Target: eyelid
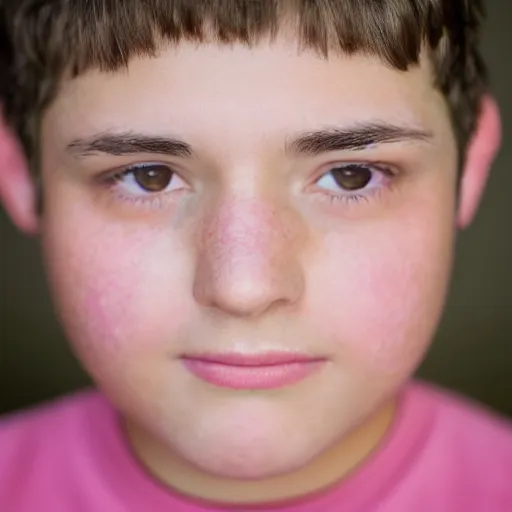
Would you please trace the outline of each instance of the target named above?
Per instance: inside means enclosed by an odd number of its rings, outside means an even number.
[[[397,171],[392,166],[385,164],[381,162],[376,162],[360,161],[354,160],[356,161],[339,162],[335,162],[327,165],[323,167],[324,173],[322,174],[326,174],[336,169],[341,169],[349,167],[353,167],[365,169],[369,169],[391,175],[397,174]]]
[[[313,184],[315,183],[325,175],[337,169],[349,167],[353,167],[368,168],[375,172],[379,172],[391,179],[399,176],[402,171],[398,165],[379,160],[374,160],[366,158],[359,160],[356,158],[353,160],[332,160],[319,166],[313,175]]]
[[[177,174],[173,166],[169,164],[161,162],[144,162],[142,163],[132,164],[120,168],[112,173],[111,174],[112,176],[121,177],[134,172],[141,169],[145,169],[153,167],[165,167],[169,169],[173,174]]]
[[[315,175],[313,182],[315,184],[326,175],[330,174],[337,169],[341,169],[349,167],[352,167],[364,169],[369,169],[373,172],[378,172],[391,179],[397,176],[400,173],[397,169],[389,165],[384,164],[380,162],[364,162],[356,161],[350,162],[336,162],[324,165],[321,168]]]
[[[115,170],[109,172],[99,177],[100,184],[107,188],[119,198],[131,202],[136,201],[141,203],[148,202],[154,203],[156,200],[160,201],[166,196],[180,191],[188,186],[187,182],[175,171],[174,167],[167,163],[161,162],[142,162],[121,167]],[[171,174],[171,178],[167,186],[163,190],[152,192],[146,190],[135,182],[135,177],[134,172],[141,169],[153,168],[154,167],[167,168]],[[178,180],[180,183],[173,186],[174,180]],[[179,186],[184,183],[186,186]],[[134,187],[140,190],[133,190]]]
[[[107,185],[111,185],[117,182],[122,178],[138,170],[154,166],[159,167],[165,167],[171,170],[173,174],[178,176],[181,180],[185,181],[181,176],[181,175],[172,164],[160,161],[150,162],[145,161],[139,163],[123,165],[107,171],[103,172],[94,179],[97,181]]]
[[[384,164],[380,162],[356,161],[350,162],[334,162],[323,166],[313,183],[313,186],[320,195],[326,197],[331,201],[341,200],[345,201],[360,200],[366,200],[390,187],[399,173],[397,169],[392,166]],[[337,186],[332,188],[319,186],[319,182],[328,176],[332,174],[334,170],[346,168],[351,167],[366,169],[370,169],[372,173],[372,177],[369,183],[364,187],[360,189],[350,190],[345,190],[335,182]],[[375,178],[375,173],[379,173],[381,179],[385,182],[371,185]],[[334,177],[330,178],[335,181]]]

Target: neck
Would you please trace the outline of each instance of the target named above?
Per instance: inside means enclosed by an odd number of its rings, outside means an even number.
[[[153,438],[148,433],[128,420],[126,426],[129,440],[136,455],[145,467],[159,480],[180,493],[194,498],[216,503],[233,504],[255,504],[293,500],[319,492],[332,486],[345,478],[364,461],[368,458],[379,445],[389,428],[395,415],[396,403],[392,401],[387,403],[371,417],[331,448],[323,453],[308,465],[295,472],[264,480],[250,481],[235,481],[202,472],[189,464]]]

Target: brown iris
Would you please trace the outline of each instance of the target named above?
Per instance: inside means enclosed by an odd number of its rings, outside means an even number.
[[[167,188],[171,181],[173,176],[173,171],[165,165],[151,165],[138,168],[132,171],[133,176],[137,184],[143,189],[148,192],[160,192]]]
[[[338,185],[345,190],[352,191],[359,190],[367,186],[372,177],[372,171],[367,167],[355,165],[349,165],[333,169],[331,172],[337,184]]]

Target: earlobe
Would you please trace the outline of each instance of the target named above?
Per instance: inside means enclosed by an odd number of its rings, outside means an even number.
[[[461,183],[458,217],[458,228],[465,229],[470,225],[476,214],[489,176],[490,170],[501,144],[501,122],[498,104],[491,96],[485,96],[482,102],[477,128],[468,147]]]
[[[18,140],[8,127],[4,119],[0,109],[0,201],[15,225],[24,232],[28,234],[34,234],[38,232],[39,221],[36,209],[36,193],[34,181],[30,174],[26,160]]]

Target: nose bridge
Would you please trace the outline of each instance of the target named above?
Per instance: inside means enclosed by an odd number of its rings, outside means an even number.
[[[277,303],[289,303],[298,299],[302,285],[302,278],[298,262],[293,256],[294,239],[298,236],[294,229],[293,215],[284,209],[280,209],[270,200],[251,198],[239,198],[227,200],[217,206],[205,222],[201,235],[200,252],[196,274],[195,291],[196,299],[204,305],[221,309],[230,314],[252,316],[257,315]]]
[[[287,237],[282,220],[273,206],[260,200],[250,199],[231,200],[231,201],[220,206],[218,213],[210,221],[206,232],[205,244],[215,257],[217,265],[221,268],[225,265],[236,271],[236,267],[244,266],[256,270],[267,263],[270,253],[279,253],[279,246]]]

